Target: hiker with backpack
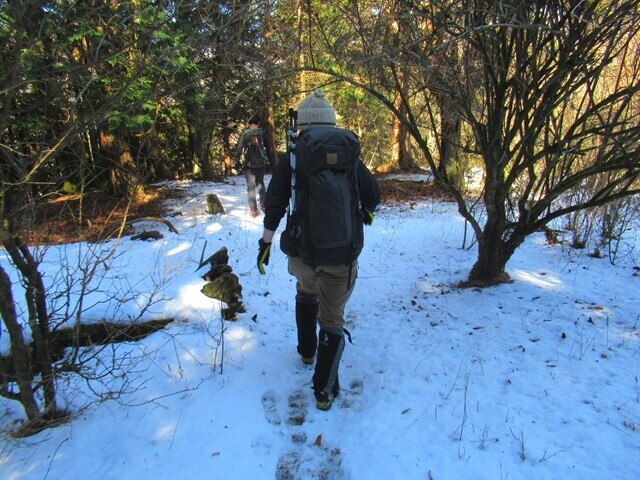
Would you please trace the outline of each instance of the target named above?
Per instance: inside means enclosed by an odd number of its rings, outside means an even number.
[[[287,225],[280,238],[280,248],[288,257],[288,272],[297,279],[295,315],[297,330],[297,351],[304,363],[310,365],[315,362],[313,381],[317,408],[328,411],[339,392],[338,368],[345,344],[344,333],[344,309],[354,289],[358,267],[357,259],[364,245],[363,223],[369,225],[373,222],[373,213],[380,200],[379,188],[371,173],[360,159],[360,141],[352,131],[337,128],[335,111],[320,88],[316,90],[302,100],[295,111],[290,112],[289,158],[277,164],[266,193],[263,236],[259,241],[258,268],[261,274],[265,273],[264,266],[268,265],[272,240],[282,218],[287,212]]]
[[[244,130],[238,141],[235,158],[235,166],[238,171],[243,170],[247,185],[247,194],[249,206],[249,213],[253,218],[259,215],[257,200],[259,200],[261,209],[264,211],[264,200],[266,188],[265,189],[264,179],[267,156],[263,131],[260,127],[260,119],[258,115],[253,115],[248,123],[248,128]],[[258,193],[256,196],[256,189]]]

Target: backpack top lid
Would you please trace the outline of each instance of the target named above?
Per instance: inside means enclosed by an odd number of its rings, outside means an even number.
[[[245,135],[249,137],[250,139],[260,137],[264,136],[263,135],[263,131],[261,127],[256,127],[258,128],[249,128],[245,129]]]
[[[354,169],[356,164],[360,157],[360,141],[353,131],[334,127],[320,126],[302,130],[297,138],[295,151],[296,157],[296,171],[302,178],[307,178],[315,172],[324,169],[349,170]]]

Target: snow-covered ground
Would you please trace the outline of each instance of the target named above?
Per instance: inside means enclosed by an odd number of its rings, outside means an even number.
[[[640,280],[634,271],[640,252],[630,250],[617,265],[556,245],[547,245],[542,234],[531,236],[507,265],[513,282],[486,289],[457,289],[456,284],[466,278],[476,256],[475,250],[462,249],[464,225],[453,204],[427,200],[412,207],[382,205],[368,229],[357,284],[345,315],[354,343],[346,346],[340,372],[342,392],[330,412],[316,410],[310,385],[313,367],[303,366],[295,350],[294,281],[286,270],[286,258],[275,243],[266,275],[259,276],[255,263],[263,219],[248,217],[243,177],[231,177],[228,183],[171,183],[187,193],[171,207],[182,215],[167,217],[180,233],[175,235],[160,224],[137,224],[139,229],[159,229],[165,237],[159,241],[120,241],[111,267],[87,299],[84,320],[131,319],[154,291],[158,297],[143,318],[175,318],[171,326],[136,343],[116,345],[115,357],[124,359],[123,365],[111,365],[112,350],[102,352],[103,367],[128,370],[128,384],[117,378],[107,387],[126,387],[119,398],[96,402],[89,389],[107,388],[70,377],[59,385],[59,396],[75,414],[67,423],[25,439],[0,438],[0,479],[271,479],[637,479],[640,475]],[[225,245],[243,288],[243,302],[247,311],[221,329],[220,303],[201,294],[203,270],[195,271],[206,241],[206,256]],[[73,266],[88,252],[105,254],[115,243],[48,248],[45,255],[46,282],[61,285],[55,274],[61,264]],[[0,398],[0,426],[6,433],[23,418],[19,404]],[[228,214],[207,215],[205,194],[217,193]],[[9,336],[2,331],[0,350],[7,352]],[[5,254],[0,252],[0,264],[10,270]],[[61,297],[58,306],[71,305]]]

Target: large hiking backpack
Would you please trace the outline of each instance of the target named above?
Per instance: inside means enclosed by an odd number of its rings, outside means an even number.
[[[331,127],[315,127],[301,131],[295,143],[295,170],[293,174],[295,201],[288,217],[287,228],[281,238],[281,245],[285,253],[300,257],[304,263],[313,266],[344,265],[349,264],[357,258],[363,247],[363,224],[359,204],[359,198],[356,171],[360,156],[360,143],[358,138],[352,131]]]
[[[243,146],[244,148],[244,166],[246,167],[257,168],[264,167],[267,158],[266,151],[264,144],[263,130],[260,127],[255,129],[247,129],[244,134],[246,142]]]

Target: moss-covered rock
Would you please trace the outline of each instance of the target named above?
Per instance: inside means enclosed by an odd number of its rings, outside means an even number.
[[[226,247],[222,247],[215,253],[205,260],[201,261],[198,269],[207,264],[210,264],[211,268],[202,278],[207,282],[200,291],[208,297],[219,300],[227,304],[227,308],[222,308],[222,315],[225,320],[236,320],[236,313],[245,312],[245,310],[240,299],[242,296],[242,289],[238,277],[233,273],[232,269],[228,264],[228,251]]]
[[[230,272],[225,271],[204,285],[201,291],[206,296],[220,300],[228,304],[237,303],[242,295],[242,288],[236,275]]]

